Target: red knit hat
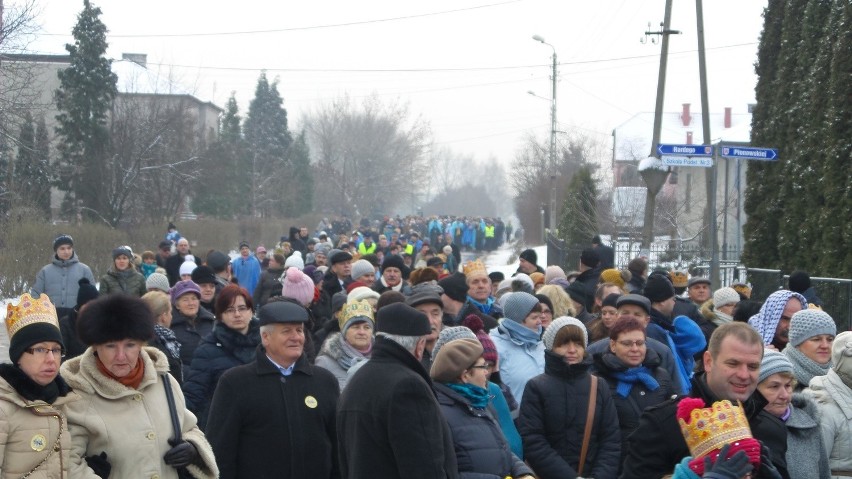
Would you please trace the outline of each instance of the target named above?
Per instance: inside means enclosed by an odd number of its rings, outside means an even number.
[[[462,325],[467,327],[472,331],[473,331],[483,348],[483,352],[482,356],[488,363],[497,364],[498,358],[498,354],[495,345],[488,335],[484,330],[484,325],[481,318],[474,314],[470,314],[462,321]]]

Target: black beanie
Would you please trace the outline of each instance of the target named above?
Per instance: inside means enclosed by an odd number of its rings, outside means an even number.
[[[648,298],[651,302],[661,302],[669,299],[675,296],[675,290],[667,275],[659,274],[653,274],[649,276],[643,291],[643,295]]]
[[[196,267],[193,271],[191,275],[191,280],[197,284],[216,284],[216,277],[214,271],[210,267],[203,265]]]
[[[791,291],[802,294],[806,291],[812,286],[810,277],[807,272],[803,271],[796,271],[791,273],[788,280],[789,288]]]
[[[519,259],[523,259],[532,264],[537,265],[537,253],[532,249],[526,249],[519,255]]]
[[[69,245],[73,247],[73,238],[69,235],[63,234],[56,237],[53,243],[53,250],[56,251],[58,247],[65,244]]]
[[[88,302],[98,298],[99,293],[96,287],[90,283],[87,278],[81,278],[78,282],[79,287],[77,296],[76,305],[78,309]]]
[[[447,296],[456,301],[461,302],[465,302],[467,298],[468,287],[465,275],[457,272],[444,278],[438,282],[439,285]]]
[[[10,341],[9,352],[10,359],[13,364],[17,364],[26,349],[30,348],[34,344],[46,341],[56,341],[64,350],[64,345],[60,331],[56,326],[43,322],[39,322],[24,327],[15,334]]]
[[[598,252],[593,249],[586,249],[582,251],[580,258],[580,262],[584,265],[588,267],[593,268],[597,267],[600,262],[600,258]]]

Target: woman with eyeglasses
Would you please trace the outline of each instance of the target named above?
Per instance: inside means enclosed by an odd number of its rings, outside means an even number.
[[[481,478],[492,477],[496,478],[513,477],[529,479],[534,477],[531,469],[512,452],[496,419],[496,413],[489,404],[491,397],[488,389],[488,379],[492,365],[488,364],[483,356],[483,346],[474,336],[451,340],[442,345],[434,358],[430,372],[439,405],[452,433],[454,448],[457,460],[459,477]]]
[[[7,305],[6,328],[10,338],[9,353],[11,363],[0,364],[0,473],[1,478],[40,477],[68,477],[69,471],[71,439],[67,427],[64,405],[79,398],[58,373],[63,354],[63,342],[55,308],[45,294],[36,299],[25,293],[16,304]]]
[[[593,355],[593,368],[596,374],[607,382],[617,410],[621,434],[621,465],[627,450],[627,438],[638,426],[640,417],[645,408],[656,405],[670,398],[676,394],[672,385],[669,373],[660,366],[661,359],[653,349],[646,348],[645,326],[635,318],[625,318],[614,323],[610,330],[608,351]]]
[[[209,406],[219,379],[224,372],[234,367],[250,363],[255,360],[257,347],[261,343],[259,321],[253,317],[253,305],[251,296],[247,290],[235,284],[229,284],[222,289],[216,299],[215,307],[217,320],[212,331],[203,338],[196,349],[191,365],[186,374],[183,389],[188,409],[197,415],[200,429],[206,426]]]

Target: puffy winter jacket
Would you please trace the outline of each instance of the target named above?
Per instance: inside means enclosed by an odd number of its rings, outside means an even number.
[[[195,350],[191,364],[182,386],[186,400],[187,408],[197,416],[199,428],[204,429],[206,425],[209,406],[219,379],[224,372],[231,368],[252,362],[256,359],[256,348],[261,343],[258,320],[254,319],[250,322],[249,331],[245,335],[237,331],[224,326],[221,322],[217,322],[210,333],[202,339]]]
[[[177,339],[181,344],[181,361],[186,369],[189,369],[196,349],[202,338],[210,333],[213,329],[215,321],[213,314],[200,306],[195,318],[191,319],[179,312],[174,306],[172,309],[172,321],[170,329],[173,331]]]
[[[493,412],[488,409],[474,409],[468,400],[444,384],[433,383],[441,410],[451,430],[458,465],[459,477],[463,479],[501,479],[507,477],[517,477],[533,473],[525,464],[512,453],[500,428],[495,421]]]
[[[505,329],[498,327],[490,331],[490,336],[495,345],[500,359],[499,364],[500,377],[503,383],[509,387],[514,398],[521,403],[525,386],[530,379],[545,371],[544,344],[540,341],[534,346],[527,346],[513,339]]]
[[[525,459],[540,479],[560,479],[577,477],[579,460],[585,429],[591,383],[591,376],[588,371],[591,361],[588,357],[581,363],[573,365],[566,364],[562,357],[550,351],[545,351],[545,373],[535,377],[526,384],[517,425],[523,441]],[[596,403],[592,429],[582,477],[607,478],[616,477],[620,461],[621,442],[617,412],[606,381],[598,380]]]
[[[818,376],[812,379],[806,392],[812,394],[817,403],[822,417],[820,423],[823,442],[826,446],[830,465],[832,471],[852,471],[852,416],[852,388],[846,385],[833,368],[824,376]],[[852,477],[852,474],[834,474],[840,477]]]
[[[91,284],[95,284],[95,280],[89,267],[78,260],[76,253],[73,253],[71,258],[67,260],[61,260],[54,256],[52,262],[41,269],[37,275],[35,283],[31,290],[33,294],[47,294],[56,308],[72,308],[76,305],[79,286],[78,281],[82,278],[87,278]]]
[[[146,281],[145,276],[133,269],[129,269],[125,271],[116,271],[111,267],[106,274],[102,276],[100,280],[99,291],[101,295],[120,293],[131,295],[137,297],[143,296],[147,291]]]

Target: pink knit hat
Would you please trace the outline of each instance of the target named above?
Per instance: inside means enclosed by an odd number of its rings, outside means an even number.
[[[302,305],[307,305],[311,303],[314,297],[315,286],[311,278],[307,276],[296,267],[291,267],[287,269],[285,276],[282,280],[283,285],[282,292],[282,296],[294,299]]]

